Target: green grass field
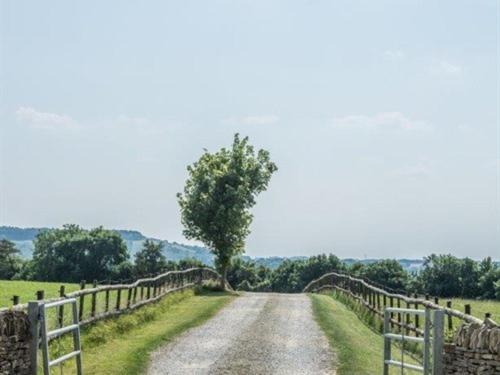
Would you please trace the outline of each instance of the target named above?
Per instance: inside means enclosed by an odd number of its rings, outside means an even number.
[[[75,284],[56,282],[19,281],[4,280],[0,280],[0,307],[12,307],[12,299],[13,295],[19,295],[21,303],[27,303],[28,301],[36,299],[36,292],[39,290],[45,290],[45,298],[55,297],[59,296],[59,289],[61,285],[65,285],[66,292],[68,293],[79,289],[79,285]]]
[[[236,296],[234,294],[203,291],[197,295],[192,289],[167,296],[158,303],[141,308],[132,313],[118,318],[100,322],[82,331],[83,366],[84,373],[98,375],[129,375],[142,374],[149,360],[150,353],[155,349],[190,328],[200,325],[213,316],[224,306]],[[52,354],[63,354],[70,351],[70,338],[64,338],[62,342],[54,342],[51,346]],[[71,374],[76,373],[74,361],[69,361],[63,368],[63,374]],[[53,373],[59,373],[59,368],[54,368]]]
[[[456,299],[452,299],[452,308],[464,312],[464,304],[471,304],[471,311],[472,315],[478,318],[483,319],[486,313],[492,313],[492,319],[500,323],[500,301],[488,300],[476,300],[458,299],[454,298]],[[440,305],[445,305],[446,302],[441,302],[440,300]]]
[[[331,345],[337,356],[337,375],[366,375],[381,374],[383,367],[383,341],[382,336],[371,329],[360,320],[354,312],[340,302],[328,295],[318,294],[311,294],[314,315],[318,323],[328,338]],[[399,347],[393,346],[393,358],[397,360],[401,360]],[[405,355],[405,362],[416,364],[417,362]],[[402,374],[395,368],[391,368],[391,374]],[[405,370],[405,374],[410,374],[419,373],[410,370]]]
[[[16,295],[20,296],[20,303],[27,303],[28,301],[36,299],[36,292],[43,289],[45,293],[45,298],[59,297],[59,290],[61,285],[65,285],[65,290],[67,294],[80,289],[79,284],[55,282],[21,281],[0,280],[0,307],[12,307],[12,296]],[[104,312],[105,301],[105,297],[104,293],[98,293],[96,300],[97,312]],[[48,328],[52,329],[56,328],[56,309],[51,309],[48,313]],[[83,319],[90,317],[91,303],[90,295],[85,297],[83,312]],[[110,291],[110,309],[116,305],[116,291]],[[69,309],[66,309],[64,315],[64,321],[67,325],[71,320],[71,315]],[[122,308],[126,306],[126,300],[122,292],[122,297],[119,304]],[[93,285],[87,285],[88,288]]]

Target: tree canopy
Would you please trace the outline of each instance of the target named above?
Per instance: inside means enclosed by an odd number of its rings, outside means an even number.
[[[111,278],[119,265],[127,260],[129,256],[124,242],[119,234],[113,231],[106,230],[100,227],[87,231],[76,225],[65,225],[60,229],[53,229],[44,231],[38,234],[34,242],[33,262],[31,266],[34,279],[52,281],[71,281],[75,282],[83,279],[90,280],[98,279],[99,280]]]
[[[135,263],[137,276],[142,277],[152,274],[156,275],[162,272],[166,269],[166,259],[162,252],[163,246],[161,242],[156,243],[153,241],[148,239],[143,243],[143,247],[140,251],[136,253],[135,258]]]
[[[250,232],[249,228],[253,217],[249,209],[256,204],[256,196],[266,189],[273,173],[278,169],[270,159],[269,152],[261,149],[257,153],[249,143],[247,137],[242,139],[236,134],[231,148],[223,148],[214,153],[205,151],[198,161],[187,167],[189,177],[186,182],[183,193],[178,193],[178,199],[181,210],[181,219],[184,226],[184,235],[189,239],[201,240],[214,254],[216,258],[216,265],[224,276],[232,257],[243,252],[245,244],[245,239]]]

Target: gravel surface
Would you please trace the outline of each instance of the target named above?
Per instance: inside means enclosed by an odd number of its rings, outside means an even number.
[[[153,353],[148,371],[148,375],[171,374],[334,374],[334,355],[330,349],[326,338],[314,320],[310,300],[305,294],[245,293],[220,311],[216,316],[203,325],[188,331],[177,339]]]

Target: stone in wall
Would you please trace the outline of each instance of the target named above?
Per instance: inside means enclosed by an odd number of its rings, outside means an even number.
[[[30,355],[29,351],[30,337],[30,325],[26,313],[19,311],[5,311],[0,313],[0,375],[25,374],[29,374],[30,364]]]
[[[482,324],[475,323],[469,324],[462,324],[458,329],[454,337],[453,343],[445,345],[443,354],[444,374],[449,375],[467,375],[471,374],[490,375],[500,375],[500,328],[492,321],[488,319]]]

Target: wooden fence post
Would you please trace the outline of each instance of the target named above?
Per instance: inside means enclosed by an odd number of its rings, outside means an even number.
[[[62,328],[64,323],[64,305],[60,305],[58,311],[58,323],[60,328]],[[59,291],[59,295],[61,298],[65,296],[65,286],[63,285],[61,285]]]
[[[419,316],[417,313],[415,316],[415,329],[416,327],[415,336],[418,337],[419,335],[418,331],[419,327]],[[418,299],[418,295],[416,292],[413,297],[417,300]],[[415,309],[419,310],[418,309],[418,302],[415,302]]]
[[[406,316],[406,335],[410,335],[410,331],[409,326],[410,326],[411,318],[409,313],[407,313]],[[411,307],[409,302],[406,302],[406,308],[408,309],[412,308]],[[411,296],[411,295],[408,291],[407,293],[407,297],[410,298]]]
[[[465,304],[464,307],[465,314],[470,315],[471,315],[471,305],[469,304]]]
[[[449,329],[450,333],[453,329],[452,316],[449,314],[447,314],[448,331]],[[452,301],[450,300],[449,299],[446,303],[446,307],[451,309],[452,307]]]
[[[80,297],[79,315],[79,321],[82,321],[83,316],[84,302],[84,297],[83,293]],[[82,280],[80,284],[80,289],[83,290],[85,289],[86,280]]]
[[[129,309],[131,304],[132,292],[132,288],[130,288],[128,289],[127,302],[127,309]]]
[[[105,292],[105,312],[108,312],[109,310],[109,303],[110,291],[108,288]]]
[[[96,297],[97,293],[95,292],[92,293],[91,306],[91,317],[95,317],[96,311]],[[96,288],[97,286],[97,280],[94,280],[93,284],[93,288]]]
[[[120,310],[121,300],[121,290],[123,289],[119,288],[117,291],[117,296],[115,310],[119,311]],[[120,283],[121,285],[121,280]]]
[[[398,326],[401,330],[402,317],[400,312],[398,312],[398,320],[399,326]],[[400,308],[401,308],[401,301],[399,297],[397,299],[397,307]]]
[[[17,295],[13,295],[12,299],[13,305],[13,306],[18,305],[20,301],[20,297]]]
[[[393,322],[393,316],[394,316],[392,311],[391,310],[390,317],[390,324],[392,329],[394,325]],[[390,307],[392,308],[394,307],[393,298],[391,295],[389,298],[390,303]]]
[[[135,304],[137,300],[137,286],[135,286],[133,290],[133,304]]]
[[[44,290],[40,290],[36,292],[36,296],[37,300],[43,300],[44,298]]]

